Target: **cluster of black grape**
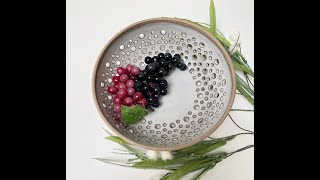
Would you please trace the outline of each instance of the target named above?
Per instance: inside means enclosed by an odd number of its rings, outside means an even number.
[[[167,94],[167,89],[168,85],[164,77],[165,76],[169,75],[170,71],[175,69],[176,67],[181,70],[186,70],[187,68],[186,64],[182,61],[180,55],[176,54],[172,57],[173,56],[169,53],[164,54],[159,52],[158,56],[150,57],[148,56],[145,58],[145,62],[147,65],[144,70],[137,74],[138,75],[134,78],[136,91],[141,91],[143,95],[147,100],[147,104],[146,107],[151,110],[154,110],[151,108],[156,108],[160,106],[159,101],[160,96]]]

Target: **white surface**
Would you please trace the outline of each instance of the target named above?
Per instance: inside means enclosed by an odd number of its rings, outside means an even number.
[[[91,78],[94,64],[102,48],[113,35],[131,23],[148,18],[165,16],[170,17],[178,17],[209,23],[209,0],[198,1],[194,0],[164,0],[160,1],[142,0],[67,0],[67,64],[67,85],[66,93],[67,99],[66,103],[67,109],[67,139],[66,150],[67,180],[107,180],[116,179],[123,180],[127,179],[148,180],[154,178],[159,174],[163,174],[163,171],[149,170],[140,170],[115,166],[107,164],[91,159],[95,157],[112,157],[112,149],[120,146],[103,139],[107,135],[103,130],[104,124],[95,108],[91,91]],[[226,35],[238,30],[241,34],[242,51],[253,69],[254,45],[253,0],[215,0],[217,19],[217,26]],[[219,164],[201,179],[206,180],[213,179],[222,180],[253,180],[253,148],[232,156]],[[231,112],[235,120],[243,127],[253,130],[254,121],[252,112]],[[232,122],[228,117],[212,136],[219,137],[241,132]],[[253,143],[253,136],[246,135],[229,142],[222,150],[231,151]],[[233,108],[253,108],[237,94]]]

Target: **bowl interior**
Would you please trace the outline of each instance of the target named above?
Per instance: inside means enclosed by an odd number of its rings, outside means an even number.
[[[152,20],[134,24],[127,28],[115,36],[107,45],[99,57],[96,67],[94,77],[94,92],[95,98],[98,108],[107,124],[114,131],[121,137],[137,145],[148,149],[165,150],[181,149],[203,139],[211,134],[222,122],[225,118],[232,104],[235,92],[233,70],[228,56],[219,43],[213,38],[200,29],[189,24],[174,20]],[[164,53],[180,54],[189,68],[185,71],[175,69],[166,79],[168,82],[168,93],[160,99],[160,107],[151,112],[142,120],[138,123],[133,125],[126,125],[114,119],[115,115],[113,109],[113,97],[107,93],[106,88],[113,83],[111,78],[117,74],[116,69],[119,65],[124,67],[128,64],[133,64],[143,69],[146,65],[143,60],[147,56],[154,56],[161,52]]]

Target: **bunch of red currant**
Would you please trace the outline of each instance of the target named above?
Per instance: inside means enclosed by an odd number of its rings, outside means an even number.
[[[147,100],[145,99],[140,91],[136,91],[134,87],[134,82],[133,80],[141,70],[140,69],[140,68],[129,64],[125,67],[127,68],[119,67],[117,68],[117,72],[120,76],[114,76],[112,79],[113,85],[109,86],[107,89],[110,94],[115,95],[114,100],[114,110],[116,113],[118,118],[121,118],[121,105],[130,106],[134,104],[138,104],[143,106],[144,108],[147,104]]]

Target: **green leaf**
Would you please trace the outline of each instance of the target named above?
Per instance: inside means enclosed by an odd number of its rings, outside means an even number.
[[[195,22],[187,19],[176,18],[178,19],[190,22],[201,27],[202,28],[211,33],[210,28],[207,27],[202,24],[198,23],[200,22]]]
[[[109,136],[104,139],[110,140],[119,144],[122,145],[129,144],[127,142],[120,138],[116,136]]]
[[[211,151],[222,146],[226,144],[226,141],[229,141],[235,138],[237,136],[242,134],[240,133],[241,134],[237,134],[224,137],[215,139],[209,140],[205,140],[198,143],[192,146],[175,152],[174,155],[175,157],[179,157],[188,155],[193,153],[195,154],[199,154],[203,149],[203,152],[210,150],[210,148],[212,148]]]
[[[254,99],[247,93],[248,92],[244,90],[242,86],[240,86],[237,82],[236,84],[236,89],[250,102],[253,106],[254,104]]]
[[[212,164],[203,169],[200,173],[195,176],[192,180],[200,180],[201,177],[210,170],[215,167],[216,163],[215,163],[213,164]]]
[[[181,150],[174,153],[174,155],[175,157],[179,157],[187,155],[200,150],[208,147],[211,144],[207,144],[210,142],[208,141],[203,141],[199,143],[188,148],[184,149]]]
[[[241,77],[236,74],[236,84],[240,86],[245,90],[252,96],[254,96],[254,92],[249,86]]]
[[[104,139],[110,140],[116,143],[117,143],[123,147],[138,158],[143,160],[146,159],[143,155],[140,155],[142,154],[133,148],[128,145],[131,145],[122,139],[116,136],[109,136]]]
[[[198,151],[194,152],[194,154],[201,155],[203,155],[212,151],[226,144],[228,142],[224,140],[221,141],[219,141],[205,148]]]
[[[92,158],[98,160],[102,162],[114,165],[126,167],[132,167],[132,166],[125,164],[117,162],[115,162],[111,160],[104,158]]]
[[[214,5],[213,0],[211,0],[210,5],[210,30],[212,34],[216,34],[216,18],[215,9]]]
[[[188,158],[176,158],[178,159],[166,160],[149,160],[151,159],[141,161],[134,164],[133,167],[138,168],[147,169],[151,168],[152,169],[165,169],[172,166],[181,164],[188,160]]]
[[[207,160],[192,160],[194,161],[190,161],[179,167],[178,169],[168,176],[162,179],[165,180],[177,180],[184,176],[185,175],[191,172],[192,172],[197,169],[199,169],[204,165],[202,165],[203,163],[209,161]]]
[[[175,180],[179,179],[185,175],[203,168],[205,168],[212,165],[217,163],[228,157],[227,154],[228,153],[218,153],[220,154],[215,154],[207,157],[203,156],[205,158],[203,159],[195,160],[191,160],[187,162],[181,166],[171,174],[161,179],[166,180]]]
[[[243,66],[244,66],[248,69],[247,71],[249,72],[247,72],[250,76],[254,77],[254,73],[250,67],[245,61],[239,54],[235,54],[235,53],[231,55],[230,54],[231,59],[236,62],[237,62]]]
[[[124,105],[121,106],[121,111],[122,121],[126,124],[134,124],[141,120],[142,118],[148,114],[148,110],[139,105],[136,105],[133,107],[122,106]]]
[[[252,71],[247,67],[238,63],[237,61],[232,61],[233,65],[235,69],[240,70],[247,73],[251,76],[253,77],[254,75]]]
[[[219,30],[217,28],[217,32],[219,33],[214,34],[217,39],[224,45],[226,46],[226,50],[227,49],[229,48],[231,44]]]

